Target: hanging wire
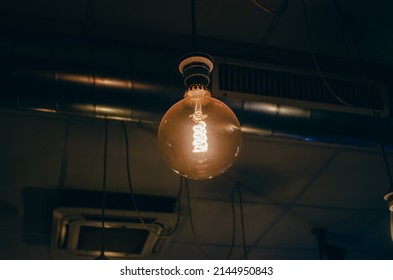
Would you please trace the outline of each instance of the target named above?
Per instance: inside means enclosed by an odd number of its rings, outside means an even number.
[[[243,202],[242,193],[238,183],[237,181],[237,185],[234,189],[233,187],[232,193],[237,192],[239,200],[240,218],[240,219],[242,238],[243,256],[247,261],[248,257],[247,246],[246,240],[245,227],[244,213],[243,208]]]
[[[231,192],[231,198],[232,220],[232,232],[231,243],[229,251],[227,255],[226,259],[228,259],[232,256],[235,245],[236,235],[236,220],[235,199],[235,194],[237,193],[239,198],[240,218],[242,236],[243,254],[244,258],[248,260],[248,255],[246,245],[245,225],[244,220],[243,203],[242,194],[240,189],[237,185],[237,187],[233,188]],[[193,220],[191,202],[191,198],[189,189],[188,180],[184,178],[185,182],[185,186],[187,199],[188,210],[189,214],[189,218],[191,229],[195,244],[206,259],[210,259],[208,255],[203,248],[199,239],[196,232],[195,225]]]
[[[393,178],[390,169],[390,165],[387,156],[383,138],[382,135],[378,129],[378,114],[375,108],[373,109],[374,125],[375,133],[379,139],[380,144],[381,148],[382,155],[384,160],[385,167],[387,174],[389,183],[388,192],[389,193],[393,192]]]
[[[106,177],[107,171],[107,158],[108,136],[108,120],[106,117],[105,124],[105,129],[104,146],[104,150],[103,171],[103,177],[102,192],[102,196],[101,227],[101,250],[100,255],[97,259],[106,259],[105,254],[105,220],[106,198],[106,187],[107,175]]]
[[[207,254],[202,247],[202,246],[197,236],[194,224],[192,215],[191,202],[189,187],[187,178],[184,178],[185,182],[185,186],[187,198],[187,202],[189,215],[189,219],[193,237],[195,242],[195,244],[206,259],[210,259],[209,258]]]
[[[284,13],[285,13],[286,10],[288,5],[288,1],[286,0],[282,0],[282,2],[280,6],[279,10],[273,10],[267,7],[266,5],[262,4],[260,0],[251,0],[255,5],[266,12],[270,14],[276,15],[280,15]]]
[[[226,258],[228,261],[232,255],[234,247],[235,247],[236,233],[236,218],[235,199],[235,188],[233,188],[231,192],[231,201],[232,219],[232,233],[231,244],[230,249]]]
[[[69,158],[69,152],[70,148],[69,141],[70,119],[68,115],[66,122],[63,151],[59,177],[58,186],[60,189],[64,189],[66,178],[68,166]]]
[[[192,29],[192,49],[195,50],[197,49],[196,32],[196,19],[195,4],[195,0],[191,0],[191,11]]]
[[[383,138],[381,133],[379,132],[377,124],[379,115],[376,110],[374,107],[373,112],[375,128],[376,133],[379,137],[381,148],[382,153],[387,174],[389,183],[388,192],[388,194],[393,192],[393,179],[390,169],[391,171],[390,166],[387,156],[384,142],[385,142]],[[392,127],[392,123],[390,126],[390,130]]]
[[[302,4],[303,8],[306,27],[307,38],[309,47],[309,50],[315,67],[317,72],[321,79],[324,85],[332,96],[340,103],[347,106],[351,106],[352,105],[348,103],[339,97],[332,88],[324,75],[321,70],[315,54],[315,52],[312,44],[311,35],[311,30],[310,26],[309,21],[305,0],[302,0]]]
[[[388,193],[389,193],[393,192],[393,183],[392,174],[391,174],[389,162],[386,153],[385,146],[382,142],[381,144],[381,148],[383,156],[386,169],[388,177],[389,182],[389,186]]]
[[[360,61],[361,59],[357,41],[352,33],[348,30],[349,28],[348,24],[346,23],[344,14],[337,0],[333,0],[333,3],[335,11],[339,18],[340,18],[341,32],[343,38],[344,46],[346,54],[350,59],[350,65],[354,82],[358,83],[358,76],[356,64],[352,58],[353,57],[349,46],[347,38],[348,38],[347,34],[349,34],[352,38],[356,48],[357,53],[357,57]]]
[[[130,172],[131,167],[130,160],[129,145],[127,129],[125,124],[122,120],[121,124],[123,129],[125,143],[126,155],[126,164],[127,178],[129,190],[131,197],[132,204],[134,208],[140,222],[147,231],[153,235],[158,238],[169,238],[173,236],[176,232],[180,223],[181,211],[181,196],[184,183],[182,177],[180,177],[180,185],[177,197],[178,206],[176,223],[171,232],[163,234],[160,234],[151,230],[146,224],[138,207],[136,202],[135,195],[132,183],[131,176],[131,170]]]

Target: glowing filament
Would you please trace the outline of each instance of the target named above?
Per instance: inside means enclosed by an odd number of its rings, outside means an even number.
[[[207,137],[206,123],[204,121],[200,121],[198,124],[193,127],[194,134],[193,135],[194,140],[192,143],[194,147],[192,152],[196,153],[207,152],[208,148]]]
[[[207,152],[208,148],[207,137],[206,123],[202,120],[208,117],[202,113],[202,107],[201,103],[199,99],[197,99],[196,102],[194,110],[194,114],[193,114],[188,117],[191,117],[196,124],[193,128],[194,133],[193,134],[193,140],[192,144],[194,148],[193,149],[193,153],[200,153]]]

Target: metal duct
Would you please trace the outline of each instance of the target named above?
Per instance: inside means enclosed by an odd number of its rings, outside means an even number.
[[[373,117],[337,112],[332,112],[308,109],[276,104],[258,102],[242,101],[231,102],[231,106],[237,115],[242,126],[242,132],[249,134],[270,137],[288,138],[302,141],[321,142],[334,144],[338,144],[373,147],[381,143],[381,139],[387,144],[392,145],[392,131],[389,126],[390,120],[386,118],[381,118],[377,120]]]
[[[172,50],[154,49],[108,45],[92,48],[87,44],[61,43],[56,47],[34,42],[34,46],[27,44],[17,43],[2,51],[0,68],[1,84],[0,108],[31,110],[116,119],[157,124],[167,109],[183,96],[184,90],[180,75],[177,71],[177,63],[181,53]],[[343,112],[335,112],[250,100],[243,100],[240,94],[236,99],[220,98],[232,108],[238,116],[244,133],[272,137],[287,137],[293,139],[354,145],[373,146],[381,142],[381,138],[388,144],[393,145],[391,122],[391,117],[375,117]],[[213,84],[218,82],[213,79]]]
[[[44,45],[26,46],[35,49],[35,53],[23,45],[15,47],[13,55],[3,54],[1,66],[1,80],[2,86],[0,102],[1,108],[10,109],[21,109],[79,115],[93,117],[104,117],[141,122],[158,122],[168,107],[181,97],[183,89],[180,76],[176,75],[176,60],[174,60],[175,67],[172,72],[163,63],[170,60],[163,56],[141,50],[125,51],[119,53],[112,47],[107,47],[94,51],[85,45],[67,46],[57,49],[49,48]]]

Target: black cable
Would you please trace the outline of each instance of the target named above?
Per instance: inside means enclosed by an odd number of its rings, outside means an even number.
[[[128,185],[132,203],[133,206],[140,222],[147,231],[155,236],[159,238],[168,238],[174,235],[176,232],[180,223],[181,209],[181,205],[180,205],[183,186],[182,176],[180,179],[180,184],[179,191],[177,196],[178,208],[177,215],[177,219],[172,231],[166,234],[159,234],[153,231],[148,227],[144,221],[141,213],[137,205],[132,184],[131,175],[131,170],[130,172],[131,167],[130,162],[129,145],[127,129],[125,124],[126,123],[122,121],[121,123],[123,130],[125,142],[126,156],[126,166]]]
[[[67,172],[69,159],[69,136],[70,124],[69,117],[68,115],[66,122],[66,126],[64,140],[62,159],[58,184],[59,188],[62,189],[64,188],[66,179]]]
[[[302,4],[303,8],[306,27],[307,39],[308,39],[309,49],[312,59],[312,60],[317,72],[321,79],[324,85],[332,96],[340,103],[347,106],[351,106],[352,105],[346,102],[337,95],[331,87],[329,83],[324,75],[321,70],[318,62],[312,45],[311,34],[310,26],[309,22],[308,15],[305,3],[305,0],[302,0]]]
[[[230,259],[231,256],[233,252],[234,246],[235,248],[236,232],[236,220],[235,201],[235,188],[233,188],[231,192],[231,201],[232,219],[232,236],[230,249],[226,258],[227,260]]]
[[[237,185],[234,189],[238,194],[239,199],[240,217],[241,228],[242,236],[243,258],[247,260],[248,258],[247,246],[245,230],[245,224],[243,206],[243,202],[241,190]]]
[[[196,232],[192,216],[191,203],[190,194],[189,189],[188,182],[187,178],[184,178],[185,182],[185,186],[187,197],[187,202],[189,215],[189,219],[193,237],[195,242],[195,244],[207,260],[209,258],[205,251],[204,251],[198,238]]]
[[[247,246],[245,228],[245,223],[243,207],[243,203],[242,194],[240,188],[239,189],[239,197],[240,209],[241,223],[242,237],[243,245],[244,257],[247,261],[248,257]]]
[[[265,5],[260,2],[260,0],[251,0],[253,3],[261,9],[270,14],[276,15],[280,15],[284,13],[286,10],[288,5],[288,1],[286,0],[282,0],[282,4],[279,6],[281,6],[279,10],[273,10],[269,8]]]
[[[389,162],[387,157],[385,147],[383,143],[381,143],[381,148],[384,160],[387,173],[389,181],[389,189],[388,193],[389,193],[393,192],[393,182],[392,175],[391,175]]]
[[[347,31],[349,28],[344,19],[345,17],[343,12],[337,0],[333,0],[334,10],[335,8],[336,13],[340,19],[341,30],[342,32],[341,33],[343,38],[345,51],[347,55],[350,59],[350,65],[353,77],[354,82],[358,82],[358,77],[357,68],[352,57],[347,38],[348,36],[345,34],[349,33],[355,43],[357,50],[358,55],[358,59],[360,60],[358,46],[353,34],[352,33]]]
[[[191,0],[191,11],[192,29],[192,49],[195,50],[196,50],[197,46],[196,35],[196,19],[195,4],[195,0]]]
[[[99,257],[102,258],[100,259],[105,258],[105,253],[104,255],[105,249],[105,241],[104,243],[105,237],[105,219],[106,199],[106,184],[107,176],[106,178],[107,170],[107,157],[108,137],[108,119],[106,119],[105,124],[105,129],[104,146],[104,150],[103,171],[103,175],[102,196],[102,201],[101,222],[101,252]]]
[[[392,175],[390,171],[390,166],[386,153],[384,142],[382,135],[379,131],[378,128],[378,114],[375,108],[373,110],[374,121],[374,125],[375,133],[380,143],[382,154],[384,161],[385,167],[388,177],[389,185],[388,189],[388,193],[389,193],[393,192],[393,180]]]

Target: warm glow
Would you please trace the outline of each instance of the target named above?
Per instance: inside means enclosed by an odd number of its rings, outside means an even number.
[[[192,144],[194,148],[193,147],[193,152],[196,153],[207,152],[208,148],[207,137],[206,123],[202,120],[204,119],[208,117],[208,116],[203,114],[202,110],[202,106],[200,100],[200,98],[197,98],[195,102],[194,114],[193,114],[189,116],[196,124],[193,128],[193,140]],[[198,96],[203,96],[203,93],[199,93]]]
[[[210,93],[206,90],[191,90],[185,94],[185,98],[174,105],[167,112],[161,122],[158,133],[158,142],[160,150],[167,164],[177,173],[190,179],[202,180],[211,178],[221,174],[227,170],[237,157],[241,142],[241,134],[240,125],[235,115],[230,108],[220,101],[210,97]]]
[[[69,73],[58,73],[57,75],[57,79],[62,81],[66,81],[75,83],[88,84],[92,81],[90,76],[86,75]]]
[[[131,82],[127,80],[125,80],[103,77],[96,77],[95,81],[96,85],[106,87],[125,89],[131,89]]]
[[[207,137],[206,123],[204,121],[200,121],[198,124],[193,127],[194,134],[193,135],[194,138],[193,145],[194,146],[193,151],[195,153],[207,152],[208,148]]]
[[[163,117],[158,130],[158,144],[164,159],[171,169],[182,176],[190,179],[201,180],[210,179],[223,173],[230,167],[238,155],[241,143],[241,131],[239,122],[230,108],[220,101],[211,97],[210,92],[207,88],[210,82],[210,74],[213,69],[213,58],[206,54],[197,52],[184,55],[179,65],[179,70],[184,78],[184,83],[187,89],[183,99],[172,106]]]

